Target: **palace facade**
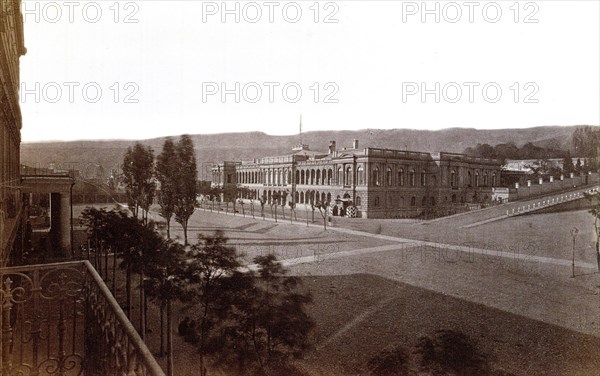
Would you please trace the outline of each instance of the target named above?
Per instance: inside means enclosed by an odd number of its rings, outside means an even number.
[[[298,206],[324,203],[328,204],[333,215],[356,215],[366,218],[393,218],[414,217],[434,211],[440,214],[448,214],[468,209],[469,204],[489,204],[493,198],[493,188],[500,184],[501,161],[471,157],[467,155],[443,152],[431,153],[367,147],[360,149],[358,140],[354,140],[351,147],[337,150],[335,141],[331,141],[328,152],[311,151],[307,145],[298,145],[287,155],[264,157],[250,161],[222,162],[212,167],[212,186],[224,188],[229,187],[244,188],[239,190],[242,199],[262,199],[271,204],[275,202]]]
[[[19,104],[19,87],[20,83],[19,58],[27,52],[24,45],[23,21],[20,9],[21,0],[3,0],[0,4],[0,267],[5,264],[7,255],[12,248],[19,228],[22,211],[20,185],[20,148],[22,119]]]

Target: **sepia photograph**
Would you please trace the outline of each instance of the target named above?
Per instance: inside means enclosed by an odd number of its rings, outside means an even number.
[[[600,376],[600,0],[405,1],[401,0],[0,0],[0,376],[551,376]]]

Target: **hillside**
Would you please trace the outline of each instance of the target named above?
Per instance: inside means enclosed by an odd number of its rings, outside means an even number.
[[[302,142],[309,145],[312,150],[326,151],[330,140],[336,140],[338,148],[350,147],[353,139],[358,139],[361,147],[375,147],[424,151],[438,151],[461,152],[467,147],[483,143],[494,145],[501,143],[513,142],[520,146],[527,142],[542,146],[552,145],[570,149],[570,140],[575,127],[550,126],[519,129],[482,130],[462,128],[452,128],[436,131],[405,129],[384,130],[380,129],[367,129],[355,131],[315,131],[302,134]],[[127,140],[99,140],[90,141],[23,143],[21,147],[21,155],[22,163],[31,166],[46,167],[53,162],[57,168],[64,167],[92,171],[96,165],[101,165],[107,177],[111,170],[119,167],[126,148],[136,142]],[[200,173],[202,179],[210,179],[206,172],[210,163],[226,160],[245,160],[268,155],[277,155],[289,152],[294,145],[300,142],[299,135],[285,136],[274,136],[259,132],[245,133],[197,134],[192,136],[195,145]],[[150,146],[159,154],[165,138],[139,140],[144,144]]]

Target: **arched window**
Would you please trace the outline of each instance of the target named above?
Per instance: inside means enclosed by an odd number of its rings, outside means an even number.
[[[386,173],[386,178],[388,187],[389,186],[391,186],[393,182],[392,169],[389,167],[388,166]]]
[[[457,185],[456,175],[456,171],[452,170],[451,169],[450,176],[450,183],[451,187],[456,187]]]
[[[426,186],[426,172],[422,171],[420,177],[421,182],[421,186]]]
[[[304,192],[300,192],[300,198],[299,203],[304,203],[304,201],[305,197]]]
[[[331,202],[331,193],[327,193],[326,200],[327,204],[330,204]]]
[[[291,184],[292,182],[292,171],[290,170],[288,170],[287,179],[286,184]]]
[[[299,192],[295,192],[295,202],[298,203],[299,203]]]
[[[301,177],[300,184],[303,184],[304,186],[305,182],[305,172],[303,169],[301,172]]]
[[[297,169],[296,171],[295,176],[296,181],[295,182],[296,184],[300,184],[300,173]]]
[[[328,169],[327,178],[327,185],[331,185],[332,183],[333,174],[333,170],[332,169]]]
[[[373,180],[373,185],[378,186],[380,185],[380,183],[379,168],[377,167],[376,166],[373,170],[373,177],[372,182]]]
[[[404,170],[403,168],[400,168],[398,172],[398,177],[397,184],[400,186],[404,186],[404,181],[405,177]]]
[[[359,166],[357,169],[357,185],[364,185],[365,183],[365,181],[364,170],[362,166]]]
[[[416,206],[416,197],[412,196],[414,197],[411,197],[411,206],[414,206],[412,207]]]
[[[316,170],[312,169],[310,171],[310,183],[308,184],[314,185],[315,183],[315,171]]]
[[[345,175],[345,180],[344,185],[350,186],[351,184],[352,186],[352,169],[350,166],[346,168]]]
[[[478,187],[479,185],[479,171],[476,171],[475,174],[475,186]]]
[[[361,206],[361,200],[360,196],[356,196],[356,206],[359,207]]]
[[[315,183],[316,185],[320,185],[321,181],[321,172],[320,170],[316,170],[316,179]]]
[[[337,176],[337,184],[339,185],[343,185],[344,181],[343,171],[342,167],[338,167]]]
[[[488,175],[487,171],[485,171],[483,177],[483,184],[484,186],[488,186]]]
[[[326,202],[326,195],[323,191],[323,193],[321,193],[321,204],[327,203]]]
[[[415,186],[416,184],[415,177],[415,173],[414,169],[411,169],[409,173],[409,180],[410,186]]]
[[[494,172],[492,175],[492,183],[491,181],[492,187],[494,187],[496,186],[496,175]]]
[[[469,170],[467,175],[468,181],[468,185],[472,186],[473,184],[472,179],[472,175],[470,171]]]

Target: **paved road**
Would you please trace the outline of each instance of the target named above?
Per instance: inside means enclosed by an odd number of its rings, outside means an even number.
[[[423,222],[422,225],[430,225],[440,223],[462,228],[468,228],[522,214],[529,212],[533,212],[547,207],[574,200],[584,198],[584,192],[597,191],[600,186],[590,186],[563,193],[552,194],[546,196],[512,202],[475,211],[463,213],[451,216],[439,218],[432,220]]]

